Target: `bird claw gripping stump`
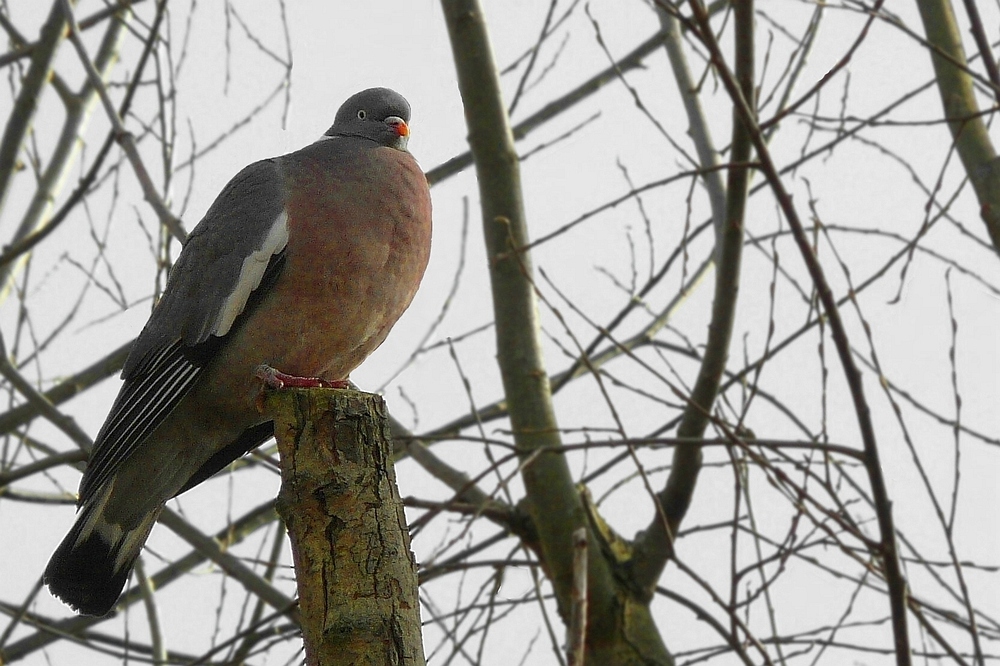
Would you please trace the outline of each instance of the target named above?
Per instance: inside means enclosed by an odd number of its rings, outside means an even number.
[[[317,377],[301,377],[284,373],[266,364],[260,364],[255,370],[255,376],[263,382],[264,387],[276,390],[287,388],[326,388],[343,389],[350,388],[350,380],[327,380]]]

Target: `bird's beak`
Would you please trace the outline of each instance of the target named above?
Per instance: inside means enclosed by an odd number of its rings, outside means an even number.
[[[395,116],[391,116],[386,118],[384,122],[391,127],[392,127],[399,137],[409,137],[409,129],[407,123],[402,118]]]
[[[396,141],[391,146],[406,153],[409,134],[409,128],[407,124],[402,118],[395,116],[389,116],[384,121],[395,133],[397,137]]]

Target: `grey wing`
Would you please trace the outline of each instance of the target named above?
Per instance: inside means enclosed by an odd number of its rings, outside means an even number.
[[[259,297],[279,273],[288,236],[280,164],[268,159],[246,167],[230,181],[191,234],[169,276],[164,293],[130,353],[123,370],[124,383],[97,438],[79,490],[79,505],[84,504],[170,413],[185,396],[248,304],[252,294]]]

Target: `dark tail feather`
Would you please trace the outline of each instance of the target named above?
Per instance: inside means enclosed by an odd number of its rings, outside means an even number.
[[[43,576],[44,581],[54,595],[83,615],[102,616],[109,613],[118,600],[135,562],[160,511],[147,515],[134,530],[123,531],[121,527],[108,522],[100,515],[91,515],[101,507],[99,503],[84,507],[70,531],[52,556]]]

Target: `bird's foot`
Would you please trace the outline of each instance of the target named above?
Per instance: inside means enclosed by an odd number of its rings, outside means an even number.
[[[262,380],[265,387],[273,389],[296,388],[331,388],[342,389],[350,387],[350,382],[346,380],[328,380],[317,377],[303,377],[287,374],[265,364],[261,364],[256,369],[254,374],[257,378]]]

